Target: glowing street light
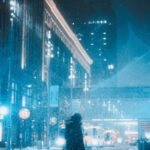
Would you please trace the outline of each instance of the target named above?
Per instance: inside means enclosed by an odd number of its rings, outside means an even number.
[[[15,16],[16,2],[14,0],[10,0],[10,12],[11,10],[10,17],[10,21],[12,22],[15,17]]]
[[[55,125],[57,124],[57,118],[55,117],[51,117],[50,120],[50,125],[54,126]]]
[[[107,20],[102,21],[105,23],[103,24],[107,24]]]
[[[19,113],[19,117],[23,120],[25,120],[29,118],[30,116],[30,110],[26,108],[21,108],[23,109],[20,109]]]
[[[108,67],[109,70],[113,70],[114,69],[114,65],[113,64],[109,64]]]
[[[11,6],[15,6],[15,1],[13,0],[11,0],[10,3]]]
[[[0,106],[0,116],[3,116],[8,115],[9,111],[7,107],[5,106]]]
[[[60,137],[58,137],[55,142],[57,146],[61,147],[65,145],[66,142],[64,138]]]

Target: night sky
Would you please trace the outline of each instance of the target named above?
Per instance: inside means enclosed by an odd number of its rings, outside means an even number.
[[[109,48],[109,53],[107,56],[111,62],[116,63],[117,68],[114,75],[122,76],[118,79],[120,83],[123,84],[122,79],[125,82],[130,82],[125,80],[130,74],[128,73],[133,72],[130,68],[132,68],[137,75],[137,73],[140,75],[132,76],[135,80],[132,85],[139,85],[148,86],[150,83],[148,76],[150,76],[150,35],[150,1],[146,0],[78,0],[74,1],[66,0],[55,0],[58,7],[73,30],[76,34],[80,31],[87,32],[87,29],[82,26],[83,23],[89,20],[99,19],[104,18],[110,20],[112,24],[110,35],[111,39],[111,48]],[[96,48],[91,51],[87,51],[94,61],[95,63],[97,58],[93,55],[96,50]],[[89,41],[87,37],[81,42],[86,49]],[[142,78],[143,75],[147,77],[145,82]],[[98,41],[98,37],[93,40]],[[120,75],[123,71],[124,76]],[[141,83],[136,81],[140,79]],[[73,22],[76,25],[72,25]],[[111,59],[109,56],[110,53]],[[137,68],[141,68],[140,70]],[[100,68],[103,69],[105,68]]]
[[[123,29],[123,25],[126,26],[129,22],[132,27],[133,31],[135,32],[137,36],[147,44],[150,45],[149,37],[150,35],[150,1],[148,0],[93,0],[78,0],[74,1],[66,0],[55,0],[55,2],[67,21],[70,25],[72,21],[76,21],[76,19],[78,23],[80,23],[86,20],[94,18],[100,18],[101,16],[112,17],[115,15],[119,23],[119,15],[122,16],[122,20],[126,21],[126,23],[122,22],[121,26]]]

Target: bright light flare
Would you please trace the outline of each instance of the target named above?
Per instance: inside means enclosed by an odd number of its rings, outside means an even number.
[[[113,64],[109,64],[108,67],[109,70],[113,70],[114,69],[114,65]]]
[[[117,141],[120,145],[122,142],[122,138],[118,138]]]
[[[92,141],[92,145],[94,146],[98,146],[98,140],[93,138]]]
[[[4,116],[8,114],[9,112],[8,108],[5,106],[0,106],[0,115],[4,115]]]
[[[58,137],[55,142],[57,146],[61,146],[60,147],[64,146],[66,142],[64,138],[60,137]]]
[[[10,3],[11,6],[15,6],[16,5],[14,0],[11,0]]]

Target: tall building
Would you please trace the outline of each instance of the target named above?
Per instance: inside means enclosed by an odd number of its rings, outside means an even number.
[[[32,143],[34,129],[38,132],[37,128],[30,128],[33,126],[34,114],[35,108],[41,99],[43,93],[42,89],[44,85],[41,80],[42,57],[42,40],[43,34],[42,30],[43,22],[43,16],[42,11],[44,6],[42,2],[38,1],[35,6],[35,1],[19,0],[10,0],[8,1],[0,1],[1,12],[0,21],[1,19],[0,34],[0,62],[3,67],[1,69],[0,80],[1,84],[0,99],[0,105],[4,105],[8,107],[9,111],[9,117],[4,118],[4,124],[6,129],[4,130],[5,134],[2,140],[7,142],[7,149],[10,149],[10,146],[20,147],[20,143],[24,148],[24,146],[33,144]],[[32,115],[28,119],[23,121],[19,113],[23,108],[27,108]],[[35,11],[32,9],[35,8]]]
[[[114,75],[117,71],[117,61],[116,40],[116,17],[113,8],[112,0],[98,0],[94,1],[90,0],[85,1],[83,0],[78,0],[75,2],[70,2],[66,0],[65,0],[60,3],[60,1],[56,0],[57,3],[60,8],[64,14],[65,17],[69,20],[70,24],[78,37],[80,41],[83,45],[87,52],[91,57],[94,61],[92,67],[92,78],[93,84],[97,83],[98,81],[102,81],[107,79]]]
[[[90,77],[90,68],[92,61],[83,48],[79,41],[66,22],[53,1],[29,0],[12,0],[6,1],[4,0],[0,2],[0,27],[0,62],[1,66],[0,77],[0,106],[6,106],[10,111],[8,115],[3,120],[4,127],[3,128],[4,134],[2,141],[7,142],[7,150],[11,147],[23,147],[36,145],[39,141],[45,145],[48,145],[50,137],[53,134],[50,127],[54,127],[56,133],[58,130],[59,124],[64,118],[58,119],[60,104],[66,96],[70,104],[73,97],[70,91],[74,86],[83,84],[84,78],[84,74],[87,73]],[[56,122],[54,125],[50,123],[55,117]],[[50,138],[55,138],[55,132],[53,137]]]

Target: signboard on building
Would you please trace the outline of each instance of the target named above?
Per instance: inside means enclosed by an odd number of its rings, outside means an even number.
[[[59,99],[58,101],[59,97],[58,98],[59,94],[59,86],[55,85],[56,86],[51,86],[50,89],[50,107],[58,107],[59,105]]]

